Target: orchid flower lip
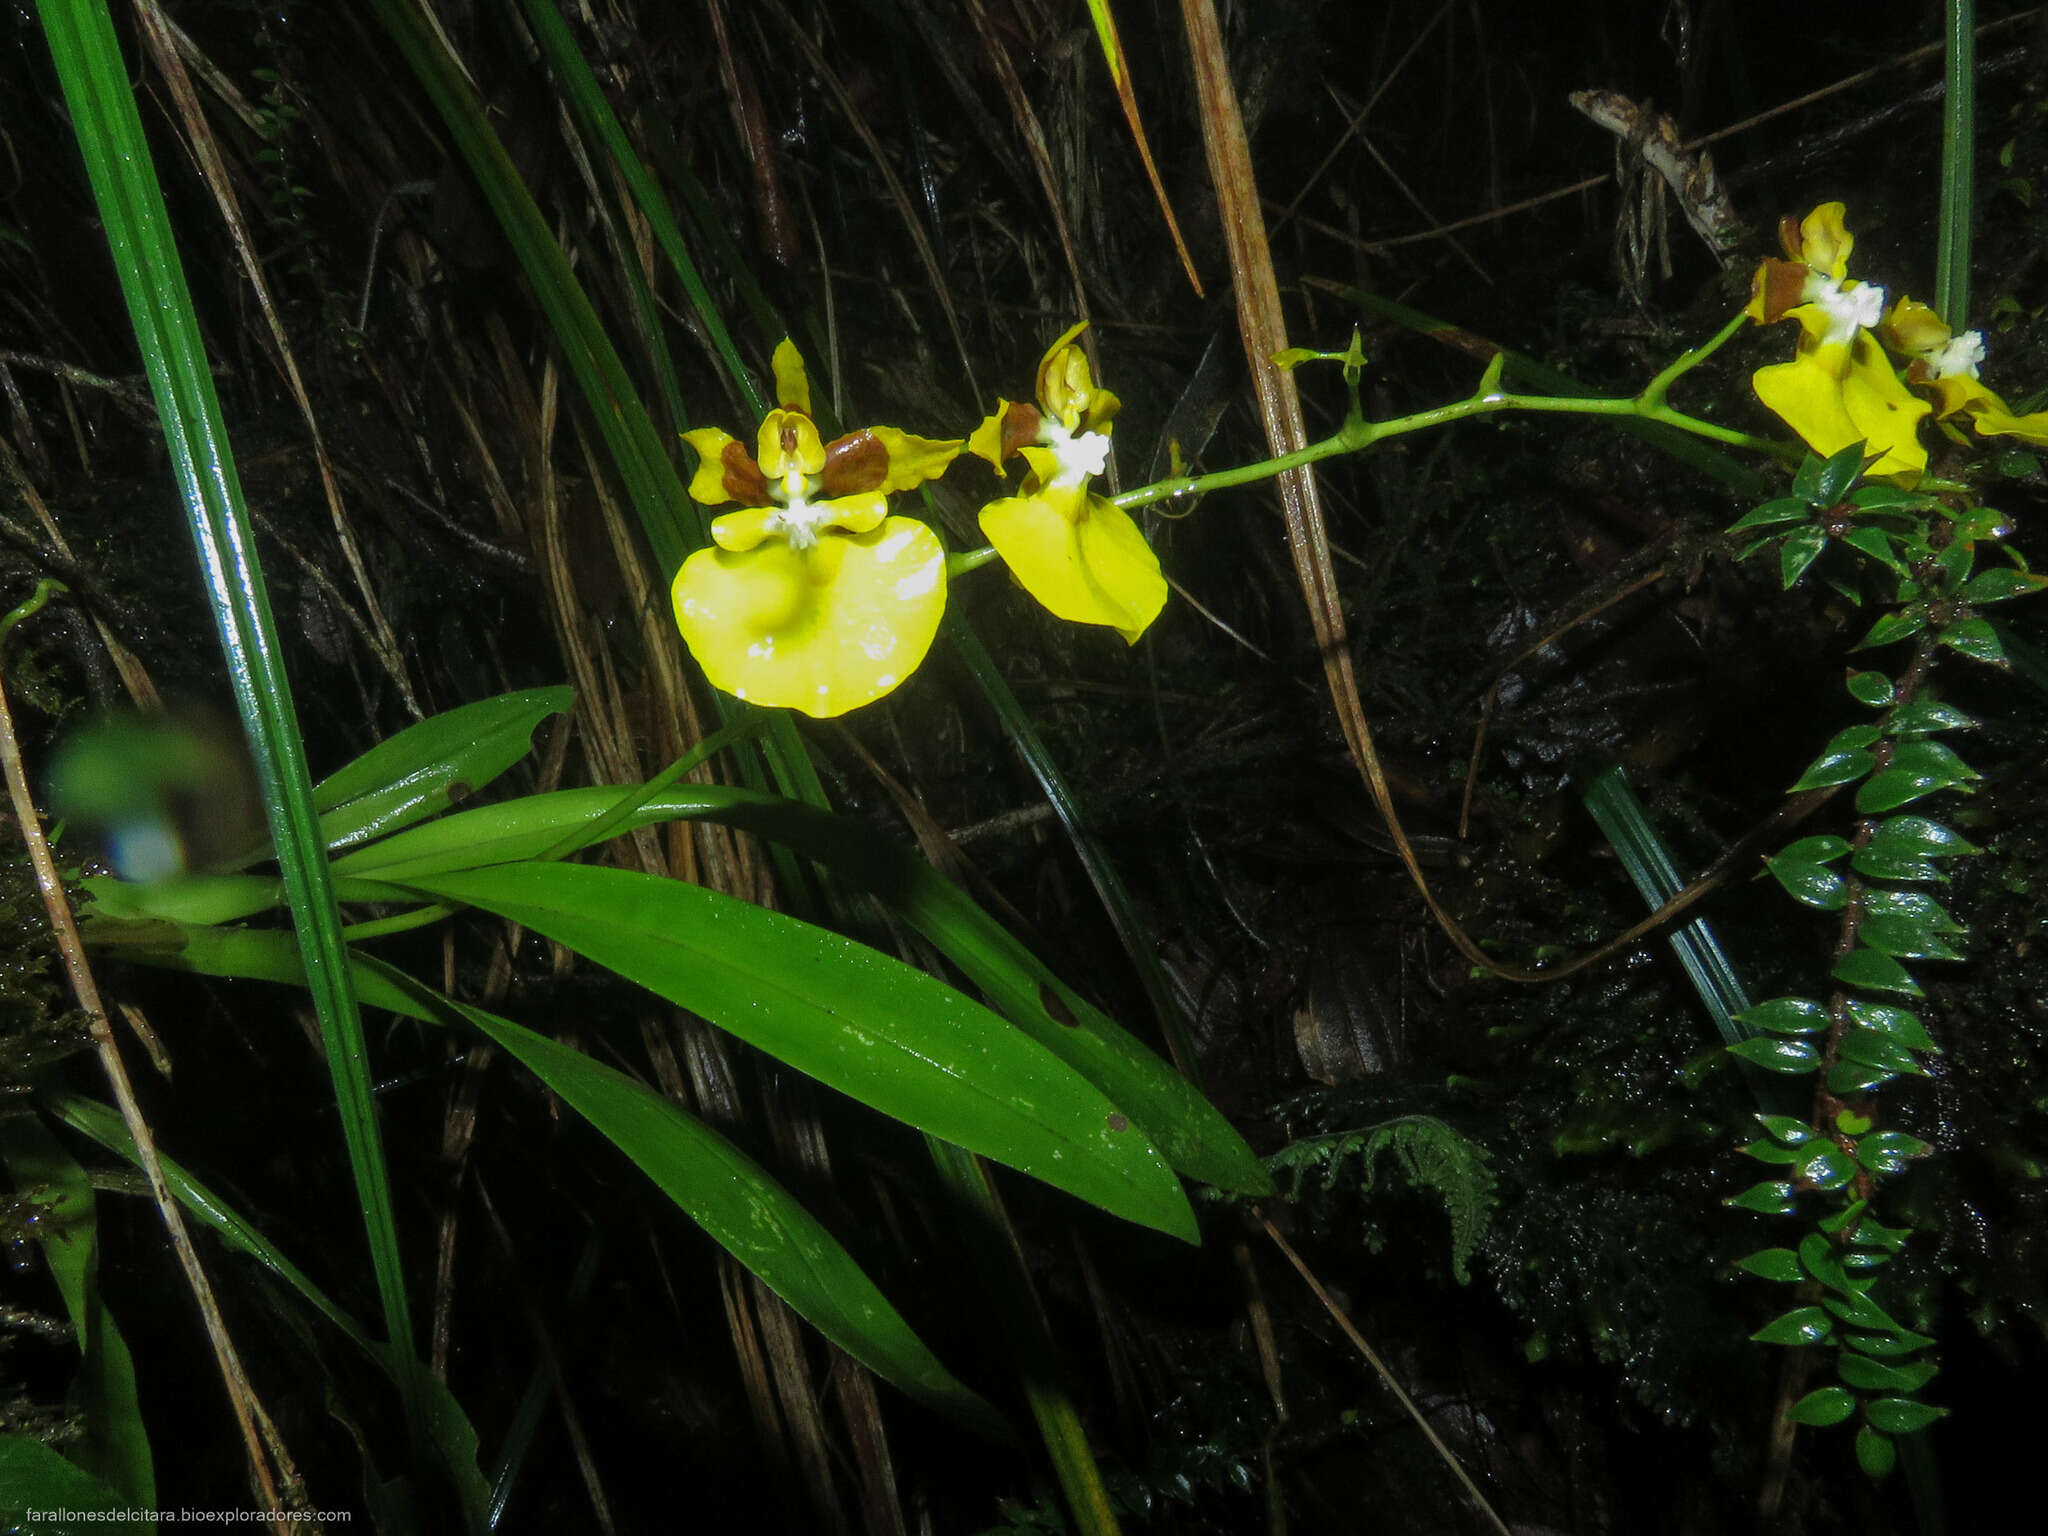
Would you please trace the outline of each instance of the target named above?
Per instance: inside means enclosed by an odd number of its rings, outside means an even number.
[[[1977,377],[1979,368],[1987,354],[1982,332],[1971,330],[1952,337],[1928,359],[1933,377],[1944,378],[1960,376]]]
[[[1105,470],[1111,442],[1106,433],[1092,431],[1076,432],[1064,423],[1048,418],[1043,424],[1040,443],[1053,451],[1059,468],[1051,483],[1062,488],[1078,487]]]
[[[1812,301],[1828,318],[1829,324],[1822,345],[1847,343],[1860,330],[1875,327],[1883,317],[1884,289],[1876,285],[1859,283],[1843,285],[1824,277],[1819,283],[1809,283]]]

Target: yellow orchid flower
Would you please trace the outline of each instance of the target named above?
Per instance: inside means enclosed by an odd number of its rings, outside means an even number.
[[[718,428],[682,433],[700,459],[688,493],[702,505],[741,504],[711,524],[714,546],[692,553],[675,577],[671,595],[681,636],[714,685],[744,700],[829,718],[871,702],[892,690],[920,664],[933,641],[946,601],[945,554],[936,536],[920,521],[888,515],[886,497],[942,474],[963,446],[959,440],[934,441],[878,425],[824,443],[810,414],[808,383],[801,356],[786,338],[772,357],[778,402],[758,429],[754,450]]]
[[[1112,627],[1133,644],[1164,607],[1168,589],[1155,555],[1129,514],[1089,489],[1089,482],[1107,466],[1108,430],[1120,404],[1114,394],[1095,386],[1085,351],[1075,343],[1086,321],[1060,335],[1041,360],[1036,381],[1037,404],[999,400],[997,408],[968,439],[967,447],[1000,469],[1011,456],[1022,455],[1029,470],[1019,495],[991,502],[979,513],[980,528],[1022,586],[1057,618]]]
[[[1978,369],[1987,354],[1982,333],[1974,330],[1956,335],[1931,307],[1903,295],[1884,319],[1879,335],[1896,352],[1909,359],[1906,379],[1934,397],[1936,419],[1943,421],[1965,414],[1979,437],[2013,436],[2036,446],[2048,446],[2048,411],[2016,417],[1999,397],[1978,380]]]
[[[1787,218],[1779,230],[1788,259],[1767,258],[1755,275],[1747,315],[1762,325],[1791,317],[1802,331],[1793,361],[1758,369],[1751,382],[1759,398],[1824,457],[1861,440],[1874,459],[1869,474],[1913,484],[1926,469],[1926,452],[1917,429],[1928,408],[1903,385],[1871,333],[1883,316],[1883,289],[1845,278],[1854,239],[1844,224],[1844,204],[1823,203],[1800,222]]]

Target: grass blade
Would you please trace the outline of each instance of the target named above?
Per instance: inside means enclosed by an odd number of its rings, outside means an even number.
[[[149,378],[259,778],[323,1038],[390,1341],[410,1358],[413,1342],[387,1169],[378,1137],[368,1062],[303,749],[262,574],[197,321],[120,48],[103,0],[42,0],[39,9]],[[410,1390],[404,1393],[408,1422],[418,1426],[418,1404]]]
[[[1946,0],[1946,58],[1941,163],[1941,189],[1937,234],[1936,308],[1957,334],[1968,325],[1974,191],[1974,92],[1976,68],[1975,0]]]

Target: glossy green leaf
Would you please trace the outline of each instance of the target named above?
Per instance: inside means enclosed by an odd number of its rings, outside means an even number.
[[[1858,947],[1837,961],[1831,972],[1834,978],[1848,985],[1864,989],[1891,992],[1914,997],[1923,996],[1922,990],[1898,961],[1873,949]]]
[[[1765,503],[1730,525],[1727,531],[1731,533],[1792,523],[1808,522],[1811,518],[1812,509],[1806,502],[1796,497],[1784,497]]]
[[[1904,1332],[1901,1326],[1893,1319],[1866,1294],[1852,1293],[1844,1294],[1830,1293],[1822,1296],[1821,1303],[1826,1310],[1853,1327],[1885,1334],[1900,1334]]]
[[[1806,1278],[1793,1249],[1779,1247],[1757,1251],[1737,1261],[1738,1267],[1762,1278],[1778,1282],[1797,1282]]]
[[[1777,1141],[1792,1147],[1800,1146],[1813,1139],[1815,1133],[1806,1122],[1791,1116],[1775,1114],[1758,1114],[1754,1116]]]
[[[1952,935],[1965,933],[1965,929],[1931,896],[1918,890],[1866,887],[1859,898],[1865,916],[1909,920],[1933,932]]]
[[[1917,1014],[1902,1008],[1860,999],[1850,999],[1846,1006],[1851,1019],[1860,1026],[1889,1036],[1903,1046],[1916,1050],[1939,1051],[1938,1047],[1925,1030]]]
[[[1800,838],[1785,846],[1778,856],[1798,863],[1825,864],[1837,861],[1851,853],[1851,844],[1840,836],[1827,834]]]
[[[1929,793],[1962,785],[1982,777],[1943,742],[1917,738],[1898,741],[1887,766],[1874,775],[1856,794],[1856,809],[1863,814],[1878,814],[1894,810]]]
[[[1933,1345],[1935,1341],[1931,1337],[1894,1327],[1881,1332],[1845,1332],[1842,1339],[1848,1348],[1869,1356],[1881,1359],[1894,1359],[1908,1356]]]
[[[1980,618],[1969,618],[1950,625],[1941,630],[1938,636],[1939,643],[1971,659],[1988,665],[2003,666],[2008,659],[1996,631],[1988,621]]]
[[[1947,1410],[1909,1398],[1891,1397],[1873,1400],[1866,1405],[1865,1414],[1871,1427],[1883,1433],[1895,1435],[1909,1434],[1926,1427],[1946,1415]]]
[[[1834,1062],[1827,1070],[1824,1080],[1829,1091],[1838,1095],[1852,1095],[1870,1092],[1895,1079],[1898,1074],[1887,1069],[1847,1060]]]
[[[1948,826],[1917,816],[1897,816],[1880,823],[1866,847],[1900,847],[1920,852],[1931,857],[1946,857],[1975,854],[1982,851]]]
[[[1844,1387],[1830,1385],[1813,1390],[1802,1397],[1787,1410],[1787,1418],[1794,1423],[1817,1427],[1829,1427],[1843,1422],[1855,1411],[1856,1396]]]
[[[1865,722],[1841,728],[1827,743],[1824,752],[1829,753],[1856,748],[1873,746],[1884,734],[1876,722]]]
[[[1772,1140],[1762,1140],[1741,1145],[1737,1151],[1757,1161],[1773,1166],[1790,1166],[1803,1160],[1805,1153]]]
[[[1826,1028],[1829,1022],[1828,1010],[1820,1003],[1807,998],[1786,997],[1771,1000],[1753,1007],[1737,1016],[1738,1021],[1747,1027],[1785,1036],[1809,1035]]]
[[[1862,1136],[1871,1130],[1873,1123],[1871,1119],[1848,1108],[1844,1108],[1837,1111],[1835,1119],[1835,1129],[1843,1135],[1853,1137]]]
[[[1892,643],[1917,633],[1927,626],[1927,614],[1923,608],[1911,608],[1882,615],[1853,649],[1866,649]]]
[[[1875,757],[1869,750],[1857,748],[1827,752],[1816,758],[1790,787],[1787,793],[1796,793],[1853,781],[1871,772],[1875,765]]]
[[[1856,701],[1869,707],[1877,708],[1889,705],[1896,696],[1895,686],[1891,678],[1884,673],[1875,671],[1857,671],[1849,674],[1846,683],[1847,690]]]
[[[1904,1170],[1913,1160],[1929,1155],[1933,1149],[1929,1143],[1903,1132],[1887,1131],[1863,1138],[1857,1143],[1856,1154],[1858,1162],[1870,1173],[1889,1176]]]
[[[404,880],[417,891],[510,918],[696,1013],[810,1076],[919,1129],[1026,1172],[1118,1215],[1195,1242],[1199,1237],[1185,1195],[1143,1130],[1081,1075],[1032,1038],[925,974],[845,937],[707,889],[629,870],[557,863],[522,863]]]
[[[1927,735],[1946,730],[1975,728],[1976,721],[1962,711],[1939,701],[1923,698],[1913,700],[1893,710],[1884,723],[1885,733],[1898,737],[1907,737]]]
[[[70,1393],[83,1418],[83,1436],[70,1446],[70,1459],[130,1504],[145,1509],[155,1506],[156,1486],[151,1451],[142,1417],[132,1354],[100,1292],[98,1207],[85,1171],[32,1111],[0,1115],[0,1154],[15,1193],[44,1209],[28,1228],[38,1243],[79,1347],[78,1369]],[[13,1503],[0,1484],[0,1503]]]
[[[1795,473],[1791,494],[1818,509],[1828,509],[1843,501],[1861,473],[1867,456],[1865,444],[1860,442],[1848,446],[1824,459],[1808,454]]]
[[[1841,1058],[1883,1068],[1896,1073],[1925,1075],[1925,1069],[1911,1050],[1889,1033],[1858,1026],[1844,1031],[1837,1046]]]
[[[1889,1227],[1867,1215],[1856,1224],[1849,1240],[1853,1245],[1874,1247],[1896,1253],[1912,1235],[1911,1227]]]
[[[559,1042],[482,1010],[455,1003],[378,960],[354,957],[355,983],[366,1004],[437,1025],[476,1028],[547,1084],[637,1165],[711,1236],[830,1339],[881,1376],[941,1411],[1002,1439],[1010,1434],[993,1411],[946,1372],[833,1237],[768,1174],[714,1132],[647,1088]],[[151,962],[207,975],[258,979],[303,986],[303,971],[295,949],[278,934],[259,930],[193,928],[177,948],[146,956]]]
[[[1960,594],[1962,600],[1974,606],[2004,601],[2038,592],[2048,585],[2048,578],[2009,567],[1997,567],[1977,573],[1965,583]]]
[[[1904,959],[1960,960],[1961,954],[1929,926],[1910,917],[1890,915],[1869,915],[1858,926],[1858,938],[1877,952]]]
[[[1849,527],[1838,534],[1841,541],[1891,570],[1903,572],[1906,566],[1894,549],[1894,540],[1884,529],[1866,525]]]
[[[1810,1073],[1817,1068],[1821,1059],[1818,1049],[1807,1041],[1775,1037],[1759,1036],[1740,1041],[1725,1048],[1732,1054],[1768,1071],[1784,1074]]]
[[[1827,535],[1824,529],[1811,525],[1797,528],[1783,537],[1779,550],[1781,585],[1789,589],[1826,548]]]
[[[785,844],[826,866],[847,883],[870,891],[934,944],[1008,1019],[1079,1072],[1143,1128],[1181,1173],[1254,1197],[1271,1191],[1270,1177],[1242,1138],[1193,1085],[1082,997],[980,907],[910,850],[856,821],[770,794],[682,783],[646,800],[613,833],[680,818],[714,820]],[[554,792],[457,813],[345,855],[335,863],[338,875],[396,880],[537,858],[583,827],[593,826],[617,804],[621,792],[608,788]]]
[[[1771,873],[1794,899],[1808,906],[1827,911],[1840,910],[1847,902],[1847,887],[1843,877],[1822,865],[1794,862],[1782,854],[1766,861]]]
[[[1910,1395],[1919,1391],[1937,1372],[1932,1362],[1916,1362],[1906,1365],[1888,1365],[1846,1348],[1838,1355],[1837,1366],[1841,1378],[1851,1386],[1867,1392],[1881,1392],[1900,1395]]]
[[[1817,1146],[1805,1154],[1799,1177],[1821,1191],[1831,1191],[1846,1187],[1857,1172],[1855,1160],[1839,1146],[1830,1143]]]
[[[314,787],[314,801],[329,851],[336,852],[427,818],[475,794],[530,752],[533,733],[545,719],[570,709],[574,692],[566,686],[499,695],[450,710],[417,723],[382,742]]]
[[[1791,1214],[1796,1208],[1794,1185],[1789,1181],[1765,1181],[1754,1185],[1739,1194],[1725,1199],[1724,1204],[1768,1215]]]
[[[633,1162],[707,1233],[829,1339],[881,1376],[936,1409],[999,1438],[1008,1435],[997,1414],[946,1371],[838,1242],[764,1170],[732,1144],[650,1088],[558,1041],[488,1012],[443,998],[392,968],[364,959],[358,966],[375,974],[383,986],[363,989],[366,999],[403,1001],[407,1012],[442,1022],[465,1021],[523,1064]]]
[[[1885,482],[1873,482],[1857,488],[1848,499],[1853,510],[1860,513],[1888,514],[1935,506],[1931,498]]]
[[[1838,1252],[1828,1238],[1816,1232],[1810,1232],[1801,1239],[1797,1255],[1806,1275],[1829,1289],[1843,1293],[1853,1292],[1856,1288],[1842,1268]]]
[[[1891,1261],[1892,1255],[1881,1250],[1851,1249],[1842,1253],[1841,1262],[1846,1271],[1865,1278]]]
[[[9,1536],[80,1536],[112,1530],[150,1531],[157,1528],[154,1521],[140,1518],[115,1524],[94,1519],[26,1519],[27,1509],[75,1512],[88,1515],[140,1507],[123,1498],[119,1492],[29,1434],[0,1432],[0,1519],[6,1519]]]
[[[1755,1342],[1795,1346],[1810,1345],[1822,1342],[1834,1333],[1834,1321],[1821,1308],[1811,1305],[1799,1307],[1782,1315],[1749,1336]]]
[[[1876,1431],[1867,1424],[1859,1428],[1854,1444],[1858,1463],[1862,1471],[1873,1480],[1884,1478],[1890,1474],[1896,1464],[1896,1446],[1892,1440]]]

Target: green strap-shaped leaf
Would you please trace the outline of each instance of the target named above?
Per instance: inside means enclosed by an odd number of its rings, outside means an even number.
[[[63,1511],[86,1516],[130,1507],[118,1492],[26,1433],[0,1434],[0,1519],[11,1536],[83,1536],[111,1529],[149,1529],[145,1522],[110,1524],[94,1519],[27,1519],[26,1510]]]
[[[412,876],[403,883],[439,899],[470,905],[520,923],[717,1024],[798,1070],[908,1124],[1035,1176],[1127,1219],[1196,1242],[1200,1238],[1183,1190],[1145,1133],[1095,1087],[1037,1042],[938,981],[854,940],[701,887],[629,870],[557,863],[521,863],[430,877]]]
[[[494,1014],[446,999],[377,961],[364,959],[359,963],[412,1000],[415,1011],[445,1017],[451,1011],[507,1051],[603,1134],[699,1225],[829,1339],[881,1376],[936,1409],[999,1439],[1010,1434],[999,1415],[946,1370],[834,1237],[763,1169],[721,1136],[651,1089],[574,1049]],[[365,996],[384,1000],[386,993],[365,987]]]
[[[574,691],[564,686],[501,695],[456,708],[421,721],[377,745],[314,787],[314,802],[330,852],[338,851],[427,818],[474,794],[528,754],[535,729],[548,717],[568,710]]]
[[[468,1527],[481,1531],[489,1492],[478,1468],[478,1434],[450,1390],[413,1355],[393,1351],[369,1335],[359,1322],[339,1307],[247,1219],[173,1159],[158,1156],[168,1188],[190,1215],[214,1231],[229,1247],[250,1256],[300,1296],[397,1381],[401,1371],[413,1373],[427,1432],[461,1501]],[[118,1113],[109,1105],[44,1082],[38,1091],[55,1116],[129,1162],[140,1166],[133,1140]],[[280,934],[264,933],[250,936],[278,951]],[[9,1487],[0,1471],[0,1487]]]
[[[34,1114],[18,1114],[0,1118],[0,1153],[17,1194],[47,1206],[47,1214],[33,1226],[76,1336],[81,1363],[73,1394],[85,1417],[84,1439],[72,1448],[73,1461],[139,1509],[155,1506],[153,1463],[141,1413],[131,1353],[98,1291],[96,1199],[82,1168]],[[0,1504],[13,1497],[4,1482],[0,1482]]]
[[[631,1079],[561,1044],[493,1014],[453,1002],[382,962],[359,954],[352,965],[354,983],[364,1002],[426,1023],[477,1028],[546,1083],[639,1167],[697,1223],[830,1340],[883,1378],[959,1422],[1002,1441],[1015,1438],[1001,1416],[946,1371],[838,1242],[764,1170],[701,1122]],[[184,931],[182,946],[136,957],[198,974],[305,985],[297,953],[283,936],[269,931],[196,927]]]
[[[1271,1180],[1251,1149],[1199,1090],[1115,1022],[1081,998],[996,920],[915,854],[856,821],[776,796],[714,786],[682,784],[648,800],[614,834],[676,818],[706,818],[778,841],[825,865],[847,883],[868,889],[935,945],[1008,1019],[1088,1079],[1151,1137],[1177,1171],[1224,1189],[1256,1196],[1271,1192]],[[581,825],[593,824],[616,804],[623,792],[605,788],[555,792],[458,813],[351,852],[336,862],[338,877],[395,881],[537,857]]]

